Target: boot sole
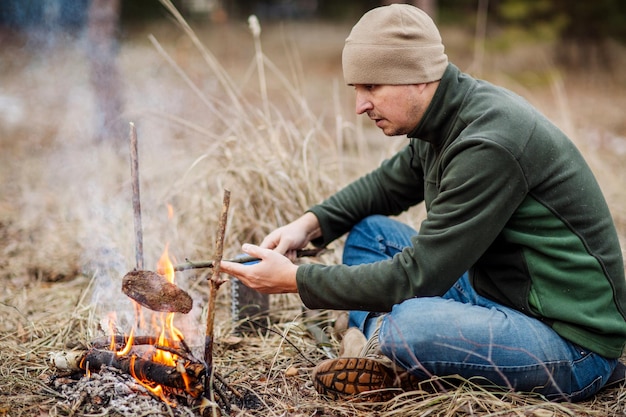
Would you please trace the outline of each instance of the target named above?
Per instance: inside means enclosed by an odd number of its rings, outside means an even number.
[[[394,387],[395,373],[388,367],[375,359],[354,357],[352,358],[339,358],[322,361],[315,367],[312,377],[315,388],[322,395],[334,400],[358,397],[365,401],[386,401],[400,392],[400,388]]]

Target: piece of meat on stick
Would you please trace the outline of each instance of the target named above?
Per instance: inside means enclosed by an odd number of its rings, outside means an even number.
[[[134,270],[125,275],[122,282],[122,289],[123,293],[143,306],[154,311],[165,312],[175,312],[187,314],[192,308],[193,301],[189,294],[174,284],[168,281],[166,277],[155,272],[143,270]]]

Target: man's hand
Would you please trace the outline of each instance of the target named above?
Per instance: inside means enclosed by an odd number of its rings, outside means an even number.
[[[278,228],[269,234],[262,242],[260,247],[270,249],[285,255],[291,260],[295,260],[296,256],[296,250],[304,248],[312,240],[322,235],[317,217],[312,212],[308,212],[294,221],[284,226]]]
[[[296,257],[297,250],[305,247],[311,240],[321,236],[319,221],[313,213],[307,212],[303,216],[288,224],[275,230],[266,237],[259,246],[248,244],[242,246],[243,252],[261,260],[258,264],[246,265],[225,261],[220,262],[221,271],[236,277],[245,285],[262,293],[274,294],[281,293],[297,293],[296,271],[298,267],[292,262]]]
[[[296,272],[298,267],[287,257],[273,250],[245,243],[242,247],[243,252],[254,257],[261,259],[259,263],[251,265],[243,265],[238,263],[223,261],[220,264],[220,270],[237,278],[245,285],[262,293],[272,294],[285,293],[297,293]]]

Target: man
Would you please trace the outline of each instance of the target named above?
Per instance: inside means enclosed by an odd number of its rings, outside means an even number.
[[[609,209],[589,167],[570,140],[527,102],[510,92],[464,74],[447,60],[437,27],[425,13],[411,5],[395,4],[371,10],[356,24],[346,40],[342,58],[345,82],[356,90],[356,113],[368,115],[386,136],[407,135],[409,144],[372,172],[353,182],[291,223],[270,233],[259,246],[244,244],[243,251],[263,260],[252,267],[222,262],[222,270],[239,278],[244,284],[266,293],[298,292],[304,304],[313,309],[350,310],[350,323],[369,339],[360,357],[330,359],[319,364],[313,372],[314,383],[319,392],[335,399],[391,387],[408,388],[431,377],[452,375],[517,391],[535,392],[555,400],[581,401],[601,389],[616,368],[626,340],[626,288],[621,250]],[[289,257],[309,243],[322,246],[349,232],[341,265],[293,264]],[[418,232],[386,216],[397,215],[424,200],[427,214]]]

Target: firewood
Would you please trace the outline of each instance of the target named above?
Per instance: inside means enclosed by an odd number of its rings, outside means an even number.
[[[154,311],[187,313],[192,309],[193,301],[189,294],[172,283],[169,282],[166,277],[155,272],[142,270],[134,270],[125,275],[122,282],[122,290],[124,294],[136,301],[140,304]]]
[[[128,343],[129,337],[128,335],[117,334],[112,337],[110,336],[104,336],[93,339],[90,343],[90,346],[97,349],[109,348],[111,344],[112,339],[117,349],[120,349]],[[154,346],[159,344],[159,338],[155,336],[140,335],[132,337],[132,345],[136,346],[139,345],[150,345]],[[165,343],[175,349],[185,349],[185,353],[189,353],[189,349],[182,343],[178,341],[166,338]]]
[[[204,365],[198,362],[184,362],[174,367],[158,363],[151,360],[139,357],[133,354],[122,356],[118,356],[116,352],[97,349],[89,349],[80,351],[58,352],[51,354],[50,360],[59,371],[98,371],[104,366],[113,367],[127,374],[135,376],[144,381],[183,391],[195,398],[199,398],[204,392],[204,378],[206,373]]]

